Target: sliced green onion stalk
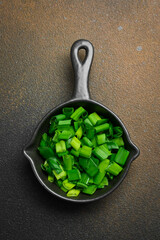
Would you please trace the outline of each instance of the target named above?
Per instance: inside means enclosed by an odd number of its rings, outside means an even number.
[[[96,132],[97,133],[108,130],[109,128],[109,123],[104,123],[104,124],[97,126],[94,128]]]
[[[95,124],[96,126],[97,121],[102,119],[100,117],[96,112],[93,113],[88,116],[88,118],[94,126]]]
[[[74,184],[68,181],[70,180],[66,179],[65,179],[62,184],[63,184],[63,187],[68,190],[70,190],[75,187],[75,184]]]
[[[56,153],[61,153],[66,151],[66,148],[65,141],[62,140],[57,143],[56,144]]]
[[[72,108],[67,107],[65,108],[63,108],[62,111],[66,118],[68,118],[73,114],[74,110],[74,108],[70,107]]]
[[[71,121],[73,120],[70,119],[68,120],[62,120],[58,122],[58,125],[61,126],[70,126],[71,125]]]
[[[83,107],[80,107],[74,111],[71,116],[72,119],[76,121],[79,119],[82,114],[86,111]]]
[[[68,190],[67,197],[76,197],[80,194],[80,190],[78,189],[73,189],[69,191]]]
[[[128,157],[129,153],[129,151],[122,147],[121,146],[117,153],[115,157],[114,161],[122,166],[124,165]]]
[[[70,143],[73,148],[77,151],[79,150],[81,143],[78,138],[74,137],[73,137]]]
[[[82,127],[80,126],[76,132],[77,133],[75,133],[78,139],[80,139],[81,138],[83,134]]]
[[[103,134],[101,134],[97,135],[97,141],[98,145],[104,144],[106,141],[106,136],[104,132]]]
[[[91,112],[90,109],[86,109],[82,106],[77,108],[69,107],[62,108],[62,111],[57,115],[52,116],[50,120],[50,125],[48,131],[44,132],[39,142],[38,153],[40,154],[41,160],[40,164],[42,170],[50,183],[56,184],[59,189],[65,193],[70,198],[77,198],[81,194],[93,195],[97,191],[101,191],[102,188],[111,188],[111,183],[123,170],[126,165],[127,160],[129,156],[129,152],[126,148],[123,136],[123,129],[119,126],[114,125],[110,120],[108,115],[103,116],[97,112]]]
[[[80,155],[81,157],[90,158],[92,153],[92,148],[87,146],[82,146],[82,148],[80,150]]]
[[[48,181],[52,183],[53,181],[54,183],[54,176],[52,175],[53,176],[48,175]]]

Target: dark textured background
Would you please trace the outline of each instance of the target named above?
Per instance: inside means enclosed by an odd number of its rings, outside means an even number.
[[[1,108],[0,121],[0,145],[1,149],[0,172],[0,239],[6,240],[51,239],[72,239],[76,240],[83,239],[99,240],[108,239],[131,240],[160,239],[159,210],[160,206],[159,197],[159,147],[158,143],[160,116],[159,94],[160,88],[159,62],[160,48],[160,0],[141,0],[137,1],[129,0],[56,0],[0,0],[1,15],[1,57],[0,104]],[[22,153],[22,149],[30,139],[37,124],[48,111],[59,104],[70,99],[73,88],[73,74],[70,59],[70,48],[73,42],[79,38],[89,39],[95,47],[95,54],[90,77],[90,89],[92,98],[104,104],[116,113],[125,124],[133,141],[141,149],[141,155],[133,162],[126,178],[116,191],[106,198],[89,204],[76,205],[56,199],[39,184],[33,173],[29,163]]]

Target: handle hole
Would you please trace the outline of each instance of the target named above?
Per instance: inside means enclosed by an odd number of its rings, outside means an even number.
[[[83,64],[85,61],[87,54],[86,49],[79,49],[78,54],[79,61]]]

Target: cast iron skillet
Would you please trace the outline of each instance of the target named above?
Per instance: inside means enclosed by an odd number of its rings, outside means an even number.
[[[125,177],[129,169],[131,163],[139,154],[139,149],[132,143],[128,132],[126,128],[122,122],[115,113],[110,110],[106,107],[99,103],[95,101],[90,99],[89,90],[88,88],[89,74],[93,58],[93,52],[94,54],[93,45],[89,41],[85,40],[78,40],[72,45],[71,50],[71,58],[75,76],[75,84],[72,99],[56,107],[46,114],[39,124],[31,140],[25,148],[24,150],[24,154],[30,162],[34,172],[37,178],[42,185],[51,193],[56,196],[68,201],[77,202],[89,202],[97,200],[102,198],[106,196],[112,192],[118,187]],[[76,108],[82,106],[89,112],[96,112],[110,119],[113,124],[120,126],[123,128],[124,133],[123,137],[125,144],[126,149],[130,151],[130,153],[126,163],[123,171],[111,182],[109,186],[103,189],[98,190],[91,196],[86,195],[81,193],[77,198],[70,198],[66,197],[66,194],[53,183],[51,183],[47,180],[47,176],[42,172],[41,168],[41,164],[43,161],[37,150],[37,148],[39,145],[41,137],[43,133],[48,131],[50,118],[54,115],[60,114],[63,107],[72,107]],[[80,49],[85,49],[86,53],[86,56],[83,62],[79,61],[78,53]]]

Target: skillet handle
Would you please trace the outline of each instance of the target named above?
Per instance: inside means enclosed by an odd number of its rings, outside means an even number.
[[[75,80],[75,84],[73,93],[72,98],[81,99],[89,99],[90,97],[88,84],[89,80],[89,76],[90,70],[92,63],[94,53],[94,49],[92,44],[89,41],[81,39],[73,43],[72,47],[71,48],[71,57],[72,65],[74,70]],[[85,49],[86,53],[86,54],[85,58],[83,62],[81,62],[78,56],[78,53],[80,49]]]

